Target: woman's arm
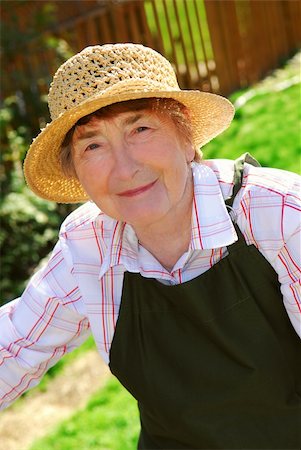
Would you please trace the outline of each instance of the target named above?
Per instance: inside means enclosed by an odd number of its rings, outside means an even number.
[[[278,275],[285,308],[297,334],[301,337],[301,293],[300,289],[301,271],[301,178],[295,174],[281,170],[275,169],[254,167],[247,165],[244,174],[244,186],[238,194],[234,202],[238,219],[238,224],[249,244],[254,244],[270,263]]]
[[[38,384],[44,373],[52,366],[66,353],[81,345],[90,334],[90,327],[81,300],[81,295],[72,275],[64,259],[59,243],[58,242],[47,265],[33,276],[21,298],[7,304],[0,309],[0,409],[5,408],[28,389]]]
[[[283,301],[292,324],[297,333],[301,338],[301,221],[300,214],[301,208],[299,205],[299,209],[293,209],[297,206],[290,203],[290,205],[285,204],[283,214],[288,216],[283,222],[284,244],[278,254],[274,264],[274,268],[278,274],[279,281],[281,284],[281,290],[283,297]],[[291,220],[291,224],[295,224],[295,230],[289,229],[288,224]]]

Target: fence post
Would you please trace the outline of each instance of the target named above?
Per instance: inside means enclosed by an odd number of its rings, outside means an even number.
[[[208,22],[208,26],[216,65],[216,72],[218,77],[220,88],[220,92],[226,95],[240,87],[240,80],[238,64],[241,57],[240,35],[239,32],[234,0],[229,0],[225,2],[217,0],[204,0]]]

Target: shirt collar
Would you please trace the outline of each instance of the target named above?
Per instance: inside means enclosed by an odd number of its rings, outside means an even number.
[[[192,222],[190,250],[203,250],[223,247],[229,245],[237,240],[237,235],[226,207],[220,185],[216,175],[209,166],[204,164],[192,163],[192,169],[194,185],[194,193],[192,213]],[[134,272],[139,272],[139,245],[137,237],[133,228],[128,224],[114,220],[106,216],[105,221],[105,227],[110,229],[107,255],[102,266],[99,276],[100,277],[110,268],[121,264],[125,266],[127,270]]]
[[[139,272],[137,263],[138,249],[139,248],[138,239],[134,230],[129,224],[115,220],[105,215],[105,227],[110,230],[107,246],[107,253],[102,265],[99,275],[100,279],[110,267],[117,266],[123,264],[130,272]]]
[[[226,207],[220,184],[214,171],[208,165],[202,164],[192,163],[192,169],[194,184],[194,195],[192,215],[192,228],[191,249],[210,249],[223,247],[232,243],[237,240],[237,235],[234,227]]]

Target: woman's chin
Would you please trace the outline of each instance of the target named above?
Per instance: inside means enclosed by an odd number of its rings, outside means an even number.
[[[134,229],[138,228],[151,226],[152,224],[157,223],[163,222],[165,216],[167,212],[167,208],[160,207],[160,205],[156,204],[149,205],[145,204],[138,208],[131,208],[127,209],[123,215],[122,220],[127,223],[133,226]]]

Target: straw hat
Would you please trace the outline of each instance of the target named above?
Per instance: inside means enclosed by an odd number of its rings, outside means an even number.
[[[25,178],[32,191],[42,198],[62,203],[75,203],[85,201],[89,198],[77,179],[68,177],[62,171],[59,154],[65,135],[80,118],[103,107],[117,102],[141,98],[153,97],[172,98],[186,105],[191,113],[193,129],[193,141],[197,147],[201,147],[228,127],[234,115],[234,108],[228,100],[218,95],[197,91],[184,91],[179,88],[174,70],[169,62],[161,55],[152,49],[138,44],[108,44],[101,46],[90,46],[66,61],[57,71],[50,88],[48,102],[52,121],[45,127],[33,142],[27,154],[24,165]]]

